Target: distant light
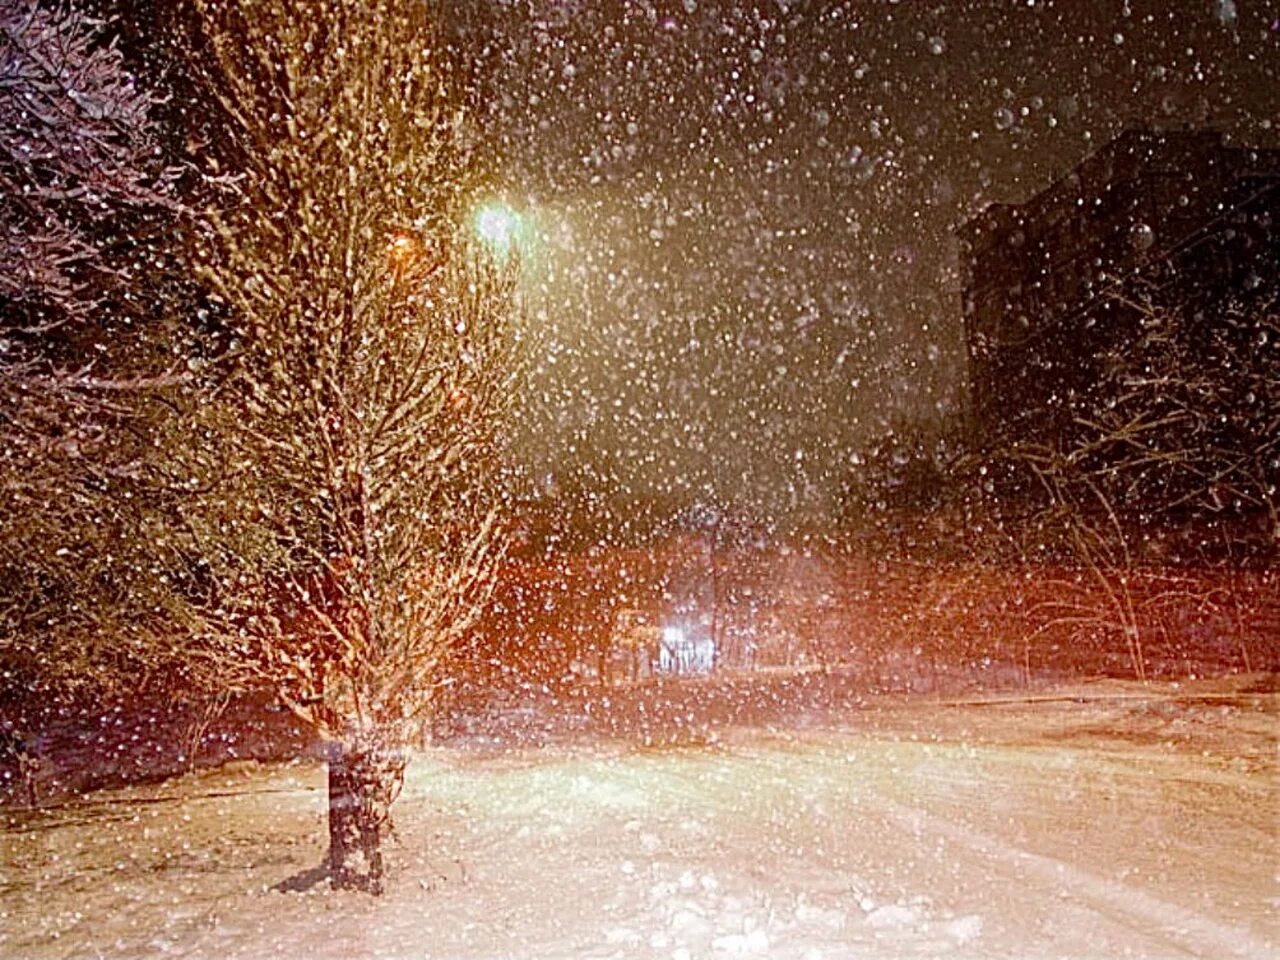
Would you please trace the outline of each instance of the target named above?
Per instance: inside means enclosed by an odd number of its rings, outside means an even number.
[[[392,235],[388,242],[388,255],[393,262],[402,262],[416,252],[417,244],[412,236],[401,233]]]
[[[474,227],[477,237],[499,255],[506,255],[516,243],[521,230],[521,219],[513,210],[503,204],[491,203],[481,207],[475,214]]]

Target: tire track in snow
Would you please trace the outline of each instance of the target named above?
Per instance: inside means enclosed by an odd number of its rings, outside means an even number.
[[[1145,936],[1163,941],[1173,948],[1209,960],[1271,960],[1278,956],[1275,942],[1260,937],[1247,928],[1215,920],[1193,910],[1166,901],[1144,891],[1052,857],[1032,852],[987,833],[958,823],[915,806],[904,804],[863,781],[858,790],[870,810],[877,810],[884,820],[913,835],[932,834],[971,850],[983,858],[1012,867],[1017,875],[1027,875],[1046,882],[1051,889],[1066,892],[1101,917],[1109,917]],[[743,744],[730,751],[735,759],[775,772],[789,766],[791,746],[782,757],[772,747]],[[807,744],[811,762],[804,771],[810,777],[830,762],[841,763],[840,754],[817,744]]]
[[[1124,916],[1138,931],[1149,931],[1153,928],[1172,943],[1198,956],[1213,958],[1239,958],[1243,960],[1273,960],[1276,956],[1275,945],[1259,938],[1245,928],[1215,921],[1194,911],[1170,903],[1126,884],[1103,877],[1060,860],[1013,846],[987,833],[969,828],[879,795],[878,799],[901,828],[914,834],[926,830],[965,847],[982,856],[1022,869],[1059,888],[1064,887],[1100,913]]]

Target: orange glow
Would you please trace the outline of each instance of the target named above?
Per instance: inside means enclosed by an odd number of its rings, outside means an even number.
[[[394,265],[402,263],[414,254],[418,246],[416,239],[409,234],[399,233],[393,235],[388,242],[388,255]]]

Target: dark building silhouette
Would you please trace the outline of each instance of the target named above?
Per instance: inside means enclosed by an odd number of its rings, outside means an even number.
[[[1146,305],[1175,310],[1192,338],[1197,326],[1212,325],[1227,307],[1276,300],[1280,287],[1280,152],[1228,145],[1217,132],[1155,132],[1132,129],[1097,151],[1065,176],[1023,204],[993,204],[958,230],[963,246],[963,313],[968,351],[972,422],[988,443],[1052,439],[1063,418],[1079,414],[1107,397],[1098,395],[1102,362],[1135,336]]]

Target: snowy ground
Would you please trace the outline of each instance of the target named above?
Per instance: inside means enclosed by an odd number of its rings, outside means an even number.
[[[1088,684],[1026,702],[964,703],[887,698],[794,728],[729,728],[688,746],[654,750],[614,741],[502,750],[430,750],[416,758],[397,810],[391,890],[382,900],[329,892],[317,869],[323,853],[323,769],[314,763],[224,768],[150,786],[100,792],[48,811],[7,816],[0,881],[0,955],[13,958],[184,956],[216,957],[575,958],[913,958],[917,957],[1270,958],[1280,956],[1280,797],[1275,684],[1238,681],[1177,686]]]

